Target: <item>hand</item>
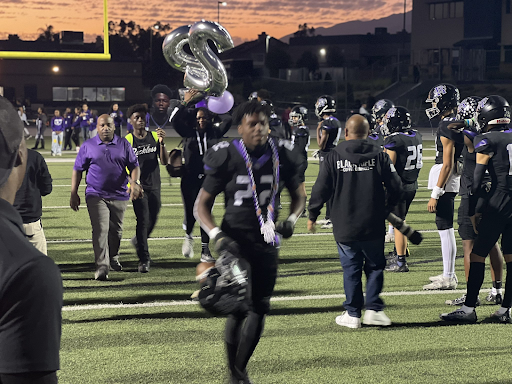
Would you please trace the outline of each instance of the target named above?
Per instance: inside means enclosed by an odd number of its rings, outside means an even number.
[[[308,231],[311,233],[316,233],[316,221],[312,221],[311,219],[308,219],[307,226]]]
[[[200,91],[195,89],[191,89],[186,92],[185,91],[184,97],[184,101],[187,105],[199,92],[200,94]]]
[[[438,200],[433,198],[430,198],[427,206],[430,213],[435,213],[437,209],[437,206]]]
[[[166,135],[165,131],[161,128],[157,128],[156,131],[158,139],[158,142],[159,140],[160,144],[163,144],[164,140],[164,139],[166,136]]]
[[[478,234],[478,232],[477,228],[479,223],[481,219],[482,214],[480,213],[476,213],[476,214],[470,217],[470,219],[472,223],[475,234]]]
[[[287,220],[285,222],[281,221],[276,223],[276,232],[279,232],[282,236],[282,237],[286,239],[291,237],[293,234],[294,229],[294,225],[291,221]]]
[[[134,182],[131,182],[128,191],[130,195],[130,200],[132,200],[132,201],[143,197],[143,190],[141,186]]]
[[[72,191],[70,199],[70,207],[75,211],[79,211],[79,208],[81,201],[79,196],[78,193],[73,193]]]
[[[229,252],[229,253],[237,257],[240,253],[240,248],[237,242],[223,232],[221,231],[214,237],[215,243],[215,250],[219,255],[223,251]]]

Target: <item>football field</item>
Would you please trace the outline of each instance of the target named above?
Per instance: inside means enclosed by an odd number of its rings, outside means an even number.
[[[442,257],[433,214],[427,213],[427,181],[434,154],[433,141],[425,141],[424,165],[419,178],[420,186],[406,221],[423,232],[424,240],[420,246],[410,245],[409,273],[385,273],[383,298],[387,306],[385,311],[394,324],[386,328],[364,326],[360,329],[350,329],[338,326],[333,319],[343,311],[343,276],[331,230],[320,230],[314,235],[306,231],[306,218],[299,218],[293,238],[285,241],[280,251],[279,273],[271,309],[262,338],[247,367],[254,384],[407,383],[512,383],[510,329],[507,325],[486,323],[485,319],[498,308],[484,300],[492,281],[488,269],[480,298],[483,305],[477,308],[478,323],[470,325],[452,325],[439,321],[439,314],[453,310],[444,300],[458,298],[466,289],[462,256],[462,246],[459,236],[456,269],[459,281],[458,291],[423,291],[422,286],[428,283],[428,277],[442,272]],[[120,253],[123,272],[109,272],[109,281],[101,282],[93,280],[94,268],[90,223],[85,202],[85,177],[79,190],[82,204],[78,213],[69,208],[71,176],[75,153],[69,151],[57,158],[43,150],[53,181],[53,192],[43,199],[43,224],[48,243],[48,254],[60,267],[65,287],[59,383],[130,384],[138,383],[207,384],[228,383],[228,375],[224,354],[223,333],[224,319],[211,317],[189,298],[198,287],[194,276],[200,253],[200,239],[196,237],[194,259],[186,259],[181,256],[183,214],[179,179],[170,179],[162,166],[162,207],[157,225],[148,244],[153,262],[149,274],[137,273],[138,260],[129,240],[135,233],[135,217],[131,203],[126,212]],[[309,195],[318,171],[318,161],[310,161],[306,176],[306,188]],[[214,207],[214,214],[219,224],[223,213],[223,201],[220,195]],[[283,212],[287,214],[290,199],[283,194]],[[176,137],[166,140],[169,149],[178,143]],[[392,251],[392,244],[386,244],[386,251]],[[197,224],[193,235],[200,235]]]

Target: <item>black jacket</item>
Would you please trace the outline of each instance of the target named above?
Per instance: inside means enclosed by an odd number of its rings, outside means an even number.
[[[364,140],[351,140],[342,142],[328,154],[320,168],[318,177],[313,187],[309,204],[309,218],[315,222],[324,203],[332,197],[331,219],[333,224],[334,237],[337,242],[344,242],[374,240],[385,237],[385,221],[387,214],[397,203],[401,195],[402,183],[388,155],[379,147],[367,139]]]
[[[52,179],[45,161],[42,155],[36,151],[28,149],[28,156],[27,167],[23,183],[21,187],[17,192],[15,197],[14,206],[20,214],[25,224],[39,220],[42,215],[42,203],[41,196],[45,196],[51,193],[52,189]]]
[[[232,120],[230,115],[220,115],[221,122],[217,124],[210,124],[202,135],[196,129],[197,124],[196,117],[196,109],[190,109],[180,104],[177,111],[172,118],[171,122],[175,130],[183,139],[183,154],[184,160],[185,176],[191,176],[196,177],[204,173],[204,169],[203,158],[208,149],[220,141],[224,134],[228,131],[231,126]]]

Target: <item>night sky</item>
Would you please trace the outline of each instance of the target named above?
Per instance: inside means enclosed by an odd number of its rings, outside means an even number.
[[[319,27],[328,27],[343,22],[354,20],[367,20],[376,19],[403,12],[403,0],[343,0],[285,1],[273,0],[253,1],[227,0],[227,7],[220,6],[220,20],[222,25],[227,28],[236,44],[246,40],[255,40],[258,34],[264,31],[273,37],[280,38],[297,30],[299,24],[306,23],[310,26]],[[6,39],[9,34],[17,34],[23,39],[29,40],[38,37],[38,28],[44,28],[48,25],[52,25],[56,31],[68,30],[84,31],[86,40],[91,41],[98,35],[102,34],[103,0],[1,0],[0,17],[0,39]],[[179,26],[192,23],[201,19],[217,21],[217,1],[209,0],[189,0],[185,2],[173,0],[144,0],[139,2],[131,0],[108,0],[109,20],[116,21],[123,19],[127,21],[133,20],[145,28],[158,21],[170,24],[173,29]],[[408,11],[412,5],[412,0],[407,0]]]

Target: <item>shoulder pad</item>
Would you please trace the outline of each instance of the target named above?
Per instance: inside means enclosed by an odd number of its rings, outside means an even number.
[[[206,173],[211,173],[220,168],[225,164],[226,164],[229,158],[229,152],[228,150],[232,143],[226,141],[222,141],[212,146],[206,153],[204,157],[203,161],[205,165],[205,169]]]

